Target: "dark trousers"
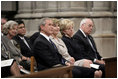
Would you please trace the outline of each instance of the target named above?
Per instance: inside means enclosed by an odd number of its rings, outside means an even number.
[[[73,78],[94,78],[94,74],[95,70],[90,68],[81,67],[77,66],[74,66],[73,71],[72,69]]]
[[[23,65],[23,68],[30,71],[30,62],[26,61],[27,60],[23,60],[19,63],[22,67]]]
[[[98,70],[101,70],[102,72],[102,78],[105,78],[105,65],[103,64],[93,63],[99,65],[100,65]]]
[[[7,77],[12,75],[11,74],[10,70],[11,66],[7,66],[5,67],[1,67],[1,78]]]

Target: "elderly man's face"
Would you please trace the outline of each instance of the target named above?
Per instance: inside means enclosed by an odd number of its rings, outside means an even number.
[[[89,35],[92,31],[93,27],[93,23],[92,20],[88,19],[84,25],[83,23],[82,29],[83,27],[83,31],[85,32],[85,34]]]
[[[46,22],[45,26],[41,26],[41,31],[47,35],[48,36],[50,36],[53,32],[53,23],[51,19],[49,21],[49,19],[44,22]]]

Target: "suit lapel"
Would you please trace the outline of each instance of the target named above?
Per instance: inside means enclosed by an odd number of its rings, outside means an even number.
[[[43,35],[39,35],[39,36],[43,42],[44,40],[46,44],[50,44],[50,43]]]
[[[30,43],[28,40],[28,38],[24,36],[24,38],[28,44],[31,49],[32,47]]]
[[[82,41],[83,40],[85,45],[89,45],[91,47],[87,39],[79,29],[77,36],[78,35],[80,35],[82,37]]]
[[[87,36],[86,38],[83,34],[79,29],[78,34],[78,35],[82,36],[83,39],[82,39],[84,42],[84,44],[89,46],[89,48],[90,46],[93,51],[94,51],[90,44],[88,40],[87,41]],[[90,40],[96,52],[96,47],[92,37],[89,35],[88,36],[88,37]],[[79,32],[80,32],[80,33],[79,34]]]
[[[52,49],[54,50],[53,46],[52,45],[44,36],[40,35],[39,36],[39,37],[41,40],[42,41]]]
[[[26,38],[25,36],[24,38],[29,46],[29,47],[28,47],[22,39],[18,36],[17,35],[17,40],[19,40],[19,44],[20,43],[24,44],[22,45],[28,48],[28,50],[30,46],[30,48],[32,48],[27,39]]]
[[[90,35],[88,36],[95,50],[96,50],[96,46],[92,37]]]
[[[52,50],[51,51],[50,53],[51,53],[55,56],[61,58],[63,57],[59,54],[59,53],[57,49],[55,49],[52,45],[44,36],[40,35],[41,40],[50,47],[48,48]]]

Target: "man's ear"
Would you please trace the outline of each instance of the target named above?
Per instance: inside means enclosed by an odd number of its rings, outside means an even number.
[[[40,31],[44,29],[42,28],[45,26],[41,25],[40,26]]]
[[[44,26],[42,25],[40,27],[42,30]]]
[[[82,24],[81,28],[82,30],[85,26],[86,25]]]

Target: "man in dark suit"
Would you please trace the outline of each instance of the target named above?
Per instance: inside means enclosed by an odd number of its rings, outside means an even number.
[[[21,51],[22,55],[26,56],[27,57],[31,57],[33,52],[32,51],[32,46],[29,41],[29,39],[25,36],[26,32],[25,25],[23,21],[19,20],[15,22],[19,23],[18,24],[18,33],[13,39],[17,41],[17,42],[20,46],[19,47]]]
[[[51,41],[49,37],[53,32],[53,23],[51,19],[49,18],[43,18],[42,20],[41,18],[40,25],[40,33],[38,37],[36,39],[33,46],[34,56],[36,60],[37,64],[38,70],[42,70],[55,67],[64,66],[69,63],[66,62],[66,61],[59,53],[53,42]],[[72,69],[73,77],[83,77],[85,78],[90,77],[94,77],[94,70],[89,68],[80,67],[78,66],[74,66],[73,71]]]
[[[30,43],[33,45],[34,42],[37,37],[39,36],[40,32],[36,32],[31,36],[30,36],[29,40],[30,38]]]
[[[91,35],[90,34],[93,28],[93,21],[90,19],[86,18],[82,20],[80,24],[80,29],[76,32],[74,36],[73,37],[75,41],[76,39],[78,46],[79,44],[81,56],[82,58],[80,59],[85,58],[83,59],[88,59],[93,61],[93,63],[96,63],[101,65],[103,70],[104,70],[104,67],[105,63],[102,58],[98,52],[96,47],[95,44],[95,43]]]

